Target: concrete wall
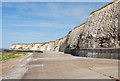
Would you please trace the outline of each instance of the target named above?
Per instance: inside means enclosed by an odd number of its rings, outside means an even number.
[[[95,49],[89,48],[91,49],[85,48],[80,48],[82,49],[78,48],[80,49],[66,50],[65,49],[65,53],[69,53],[76,56],[85,57],[99,58],[115,59],[120,59],[120,48],[99,48]]]

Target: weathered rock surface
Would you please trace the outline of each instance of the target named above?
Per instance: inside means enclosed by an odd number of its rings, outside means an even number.
[[[11,49],[23,49],[38,50],[45,51],[43,50],[54,51],[60,51],[71,50],[81,48],[120,48],[120,0],[116,0],[112,2],[97,10],[92,12],[89,16],[85,23],[81,25],[80,25],[75,28],[64,37],[55,41],[45,43],[41,43],[25,44],[15,44],[11,45]]]

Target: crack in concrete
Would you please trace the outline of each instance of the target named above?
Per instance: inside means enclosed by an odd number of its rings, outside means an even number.
[[[119,81],[119,79],[116,79],[116,78],[105,74],[92,69],[93,68],[89,68],[89,70],[90,70],[103,75],[112,79],[116,81]]]

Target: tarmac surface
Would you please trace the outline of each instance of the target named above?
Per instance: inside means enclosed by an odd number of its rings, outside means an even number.
[[[35,53],[31,55],[18,64],[7,72],[2,75],[3,79],[118,79],[118,60],[108,59],[93,58],[79,57],[73,56],[69,54],[65,54],[61,52],[46,51],[43,53]]]

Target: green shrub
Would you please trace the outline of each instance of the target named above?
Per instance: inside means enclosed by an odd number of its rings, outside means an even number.
[[[19,47],[18,49],[23,49],[23,47]]]
[[[78,46],[74,45],[69,49],[72,50],[73,50],[77,48],[77,47]]]
[[[59,46],[55,46],[54,49],[55,49]]]
[[[74,28],[75,29],[85,24],[85,22],[79,25]]]

